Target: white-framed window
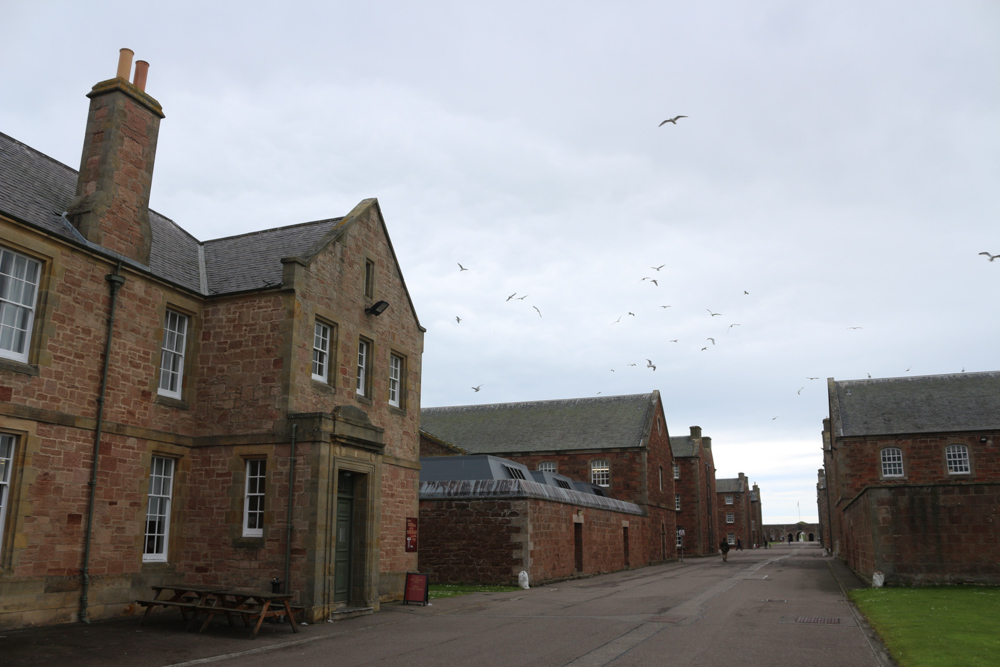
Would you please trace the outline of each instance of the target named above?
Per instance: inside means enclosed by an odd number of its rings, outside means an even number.
[[[732,495],[726,495],[725,498],[725,504],[728,505],[733,505],[734,503],[734,496]]]
[[[680,512],[681,508],[681,495],[679,494],[675,494],[675,510]]]
[[[0,246],[0,357],[27,363],[42,263],[4,248]]]
[[[881,450],[881,455],[882,477],[902,477],[904,473],[902,451],[899,447],[886,447]]]
[[[677,529],[676,534],[676,541],[675,543],[677,548],[683,548],[683,539],[684,533],[683,529]]]
[[[946,446],[946,461],[949,474],[969,474],[971,473],[968,449],[965,445],[957,444]]]
[[[608,460],[596,460],[591,462],[591,483],[603,487],[610,487],[610,465]]]
[[[735,545],[736,541],[735,534],[733,533],[728,533],[727,538],[729,546],[730,545]]]
[[[371,344],[368,340],[360,339],[358,347],[357,376],[356,383],[356,394],[362,396],[370,396],[370,388],[369,375],[371,360]]]
[[[147,511],[143,557],[143,562],[165,562],[167,558],[172,489],[175,463],[174,459],[154,455],[151,460]]]
[[[731,524],[735,523],[735,518],[734,513],[727,513],[726,516],[726,522],[727,524]]]
[[[553,473],[557,473],[557,467],[555,462],[548,461],[539,463],[537,469],[539,471]]]
[[[330,376],[329,371],[330,362],[331,328],[329,325],[317,320],[314,326],[314,334],[312,364],[312,379],[325,383],[329,381]]]
[[[405,365],[403,357],[393,353],[394,354],[390,354],[389,373],[389,396],[388,401],[390,405],[398,408],[402,406],[402,382]]]
[[[0,554],[3,549],[3,539],[6,515],[10,504],[10,490],[16,441],[15,437],[11,435],[0,433]]]
[[[164,324],[164,333],[161,352],[160,378],[158,391],[159,395],[180,399],[182,394],[182,388],[185,352],[189,318],[184,315],[167,309]]]
[[[266,464],[266,459],[247,459],[246,464],[246,470],[243,521],[243,537],[263,537]]]
[[[679,480],[680,478],[680,469],[679,464],[674,464],[673,467],[673,476],[675,480]]]

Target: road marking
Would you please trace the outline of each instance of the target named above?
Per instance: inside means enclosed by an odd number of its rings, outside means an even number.
[[[565,664],[568,666],[583,667],[598,667],[608,664],[619,657],[664,629],[666,625],[645,623],[571,662]]]

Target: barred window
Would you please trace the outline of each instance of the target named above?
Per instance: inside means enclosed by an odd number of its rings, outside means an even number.
[[[965,445],[956,444],[950,445],[946,448],[946,461],[949,474],[970,474],[970,467],[968,450]]]
[[[902,449],[895,447],[885,447],[881,452],[882,477],[902,477],[904,473],[903,466]]]
[[[603,487],[610,487],[610,465],[608,460],[596,460],[591,463],[591,483]]]

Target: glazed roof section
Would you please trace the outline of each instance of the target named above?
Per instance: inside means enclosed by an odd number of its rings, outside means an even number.
[[[479,405],[426,408],[421,409],[421,430],[474,454],[496,454],[522,452],[545,452],[596,449],[631,448],[649,445],[646,441],[659,401],[659,392],[647,394]]]
[[[118,256],[106,249],[85,239],[63,215],[75,195],[79,172],[0,132],[0,212],[55,236],[123,261],[169,282],[202,295],[232,293],[280,286],[282,276],[282,257],[309,257],[335,232],[345,218],[337,218],[301,224],[204,242],[200,242],[168,218],[150,210],[149,215],[152,236],[150,262],[148,266]]]
[[[831,416],[834,434],[841,437],[991,430],[1000,429],[1000,371],[941,375],[839,381],[828,379]]]

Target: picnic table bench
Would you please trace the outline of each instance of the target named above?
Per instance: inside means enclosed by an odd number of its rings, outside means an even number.
[[[287,617],[293,632],[298,633],[294,615],[295,611],[301,611],[302,607],[294,607],[290,604],[292,593],[271,593],[237,588],[201,587],[178,584],[151,586],[154,593],[152,599],[138,599],[136,603],[147,608],[139,624],[144,624],[152,610],[158,606],[177,608],[188,623],[186,629],[190,629],[199,619],[199,614],[206,615],[198,632],[203,632],[216,614],[224,614],[230,626],[234,625],[233,616],[239,615],[247,628],[251,628],[250,620],[256,619],[256,624],[252,628],[250,639],[256,638],[264,618]]]

